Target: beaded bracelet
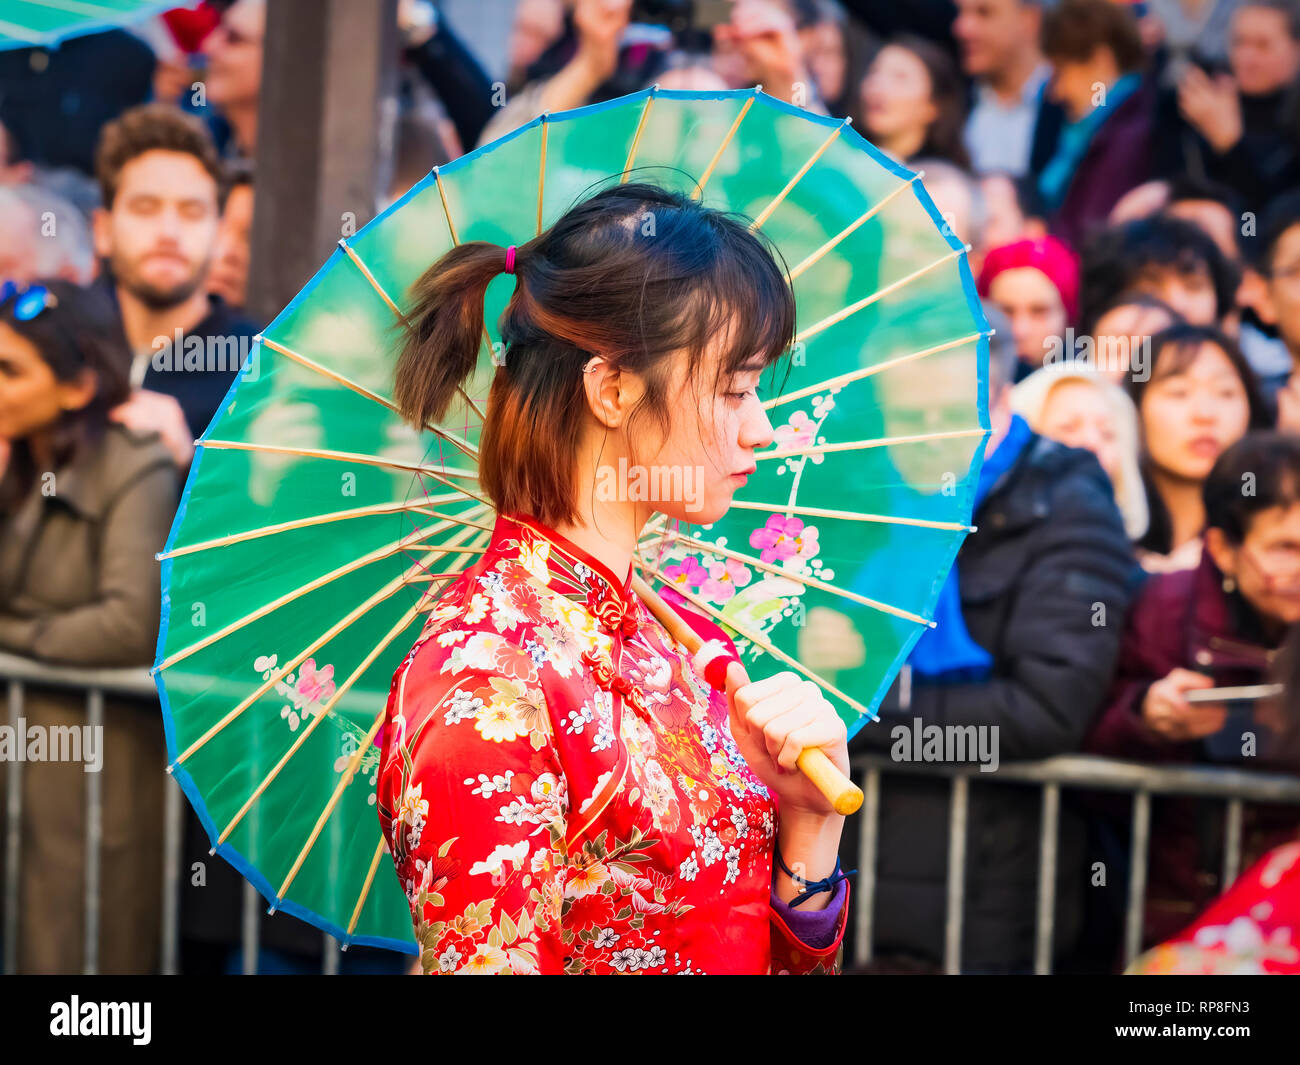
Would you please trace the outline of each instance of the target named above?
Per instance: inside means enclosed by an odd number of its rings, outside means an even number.
[[[838,883],[845,880],[850,876],[856,874],[857,870],[851,870],[846,873],[842,871],[840,860],[837,855],[835,870],[829,877],[815,881],[807,881],[788,868],[783,860],[778,847],[774,847],[775,856],[781,870],[786,873],[795,884],[799,892],[798,896],[788,904],[792,908],[797,907],[816,894],[833,890]]]

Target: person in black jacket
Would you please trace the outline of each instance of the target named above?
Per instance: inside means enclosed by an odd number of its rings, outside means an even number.
[[[400,0],[398,11],[398,25],[406,58],[417,68],[437,95],[454,127],[463,151],[472,150],[495,110],[493,85],[479,62],[435,7],[412,0]]]
[[[939,627],[924,634],[880,708],[878,721],[865,724],[850,750],[887,753],[896,761],[926,757],[908,744],[919,728],[975,726],[980,735],[966,755],[978,752],[981,763],[1042,758],[1077,751],[1109,685],[1136,568],[1109,481],[1093,454],[1034,435],[1008,408],[1016,355],[1009,328],[998,328],[990,356],[990,413],[994,430],[976,498],[975,533],[966,539],[934,614]],[[977,773],[970,786],[960,965],[967,971],[1028,971],[1033,960],[1041,799],[1038,790]],[[888,968],[938,967],[943,959],[949,838],[950,783],[941,777],[887,772],[882,776],[873,922],[875,956]],[[1082,824],[1065,808],[1060,823],[1055,948],[1059,954],[1070,948],[1079,928],[1084,884]],[[858,835],[846,826],[846,841]]]
[[[95,145],[101,127],[127,109],[149,99],[155,65],[154,53],[144,41],[122,29],[68,39],[55,49],[37,47],[0,51],[0,121],[20,144],[28,161],[51,170],[72,169],[88,176],[92,173]]]
[[[1157,107],[1156,168],[1161,176],[1176,177],[1184,174],[1225,184],[1236,192],[1246,210],[1259,215],[1273,198],[1300,183],[1300,13],[1298,0],[1245,0],[1232,17],[1227,71],[1190,65],[1183,71],[1175,90],[1165,90]]]
[[[241,366],[253,356],[256,325],[206,290],[217,247],[226,189],[225,172],[206,126],[196,117],[167,104],[150,104],[129,110],[104,128],[97,151],[96,167],[104,204],[94,217],[94,241],[105,268],[99,283],[114,301],[132,357],[130,399],[114,411],[113,418],[138,431],[158,431],[182,472],[187,469],[193,457],[193,441],[207,429]]]

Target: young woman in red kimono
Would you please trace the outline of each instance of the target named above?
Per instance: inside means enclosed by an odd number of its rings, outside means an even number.
[[[415,286],[411,334],[398,364],[395,397],[403,416],[418,427],[442,417],[475,364],[482,334],[484,290],[497,273],[514,273],[516,289],[501,322],[505,356],[493,381],[480,451],[480,484],[500,513],[487,552],[436,599],[420,638],[393,677],[378,785],[381,824],[410,905],[425,973],[838,973],[850,889],[836,859],[843,819],[794,765],[802,748],[817,746],[847,773],[846,729],[817,687],[788,672],[753,683],[732,663],[722,692],[707,684],[692,657],[639,602],[630,585],[639,531],[655,514],[703,525],[719,519],[774,433],[756,393],[759,378],[791,345],[795,313],[789,287],[767,246],[741,221],[654,186],[625,183],[580,203],[542,235],[515,250],[480,242],[459,245],[431,267]],[[683,498],[640,501],[634,491],[610,491],[610,473],[634,468],[677,472]],[[693,612],[686,621],[736,654],[720,630]]]

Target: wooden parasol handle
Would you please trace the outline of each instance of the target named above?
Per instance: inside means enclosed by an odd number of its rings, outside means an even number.
[[[797,766],[822,793],[838,813],[847,816],[857,811],[863,802],[863,792],[835,765],[820,747],[804,748],[797,759]],[[649,610],[671,635],[693,655],[703,646],[704,640],[640,576],[633,575],[633,588]]]

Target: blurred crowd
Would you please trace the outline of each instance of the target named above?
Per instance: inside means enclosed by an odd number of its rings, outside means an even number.
[[[443,11],[420,0],[401,0],[394,178],[380,209],[438,165],[539,116],[656,85],[694,91],[754,86],[810,110],[843,117],[885,153],[916,171],[968,255],[991,324],[989,444],[973,524],[928,632],[855,749],[889,751],[893,723],[998,727],[1003,762],[1085,752],[1152,764],[1205,763],[1296,772],[1300,697],[1205,702],[1196,690],[1286,680],[1300,648],[1300,99],[1300,0],[524,0],[496,5],[508,45],[491,73]],[[58,664],[147,666],[158,626],[157,564],[194,446],[221,403],[259,325],[245,310],[258,186],[257,143],[266,0],[211,0],[138,26],[0,54],[0,615],[0,650]],[[158,715],[108,700],[109,760],[139,768],[105,778],[102,964],[120,971],[151,969],[158,949],[162,779],[147,768],[165,760]],[[943,954],[948,848],[948,784],[915,775],[884,780],[874,923],[879,967],[895,972],[935,968]],[[971,791],[963,959],[971,971],[1027,971],[1033,954],[1041,799],[1034,789],[982,782]],[[81,767],[34,762],[23,773],[20,968],[34,972],[76,969],[81,952]],[[1061,810],[1054,946],[1059,966],[1106,972],[1118,966],[1129,849],[1128,805],[1070,792]],[[1155,803],[1143,946],[1175,936],[1222,891],[1223,805],[1171,798]],[[238,968],[240,879],[220,862],[207,864],[207,887],[182,886],[183,964],[188,973]],[[263,971],[318,967],[320,938],[295,921],[263,921]],[[1300,836],[1300,811],[1248,807],[1241,833],[1245,864]],[[78,721],[80,696],[32,689],[26,719],[50,726]],[[229,365],[185,365],[185,338],[224,343]],[[349,951],[356,971],[395,966],[383,952]],[[207,840],[191,818],[186,857],[206,858]]]

